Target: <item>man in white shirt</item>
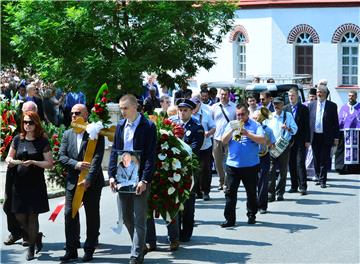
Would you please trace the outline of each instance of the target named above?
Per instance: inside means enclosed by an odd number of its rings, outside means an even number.
[[[227,155],[228,151],[228,147],[222,142],[222,138],[225,128],[229,122],[236,119],[236,107],[234,103],[229,100],[229,96],[230,90],[226,88],[222,88],[220,91],[220,101],[212,106],[212,112],[216,127],[216,130],[214,134],[213,149],[213,155],[218,176],[219,176],[220,180],[219,186],[218,190],[223,190],[225,182],[224,160]]]

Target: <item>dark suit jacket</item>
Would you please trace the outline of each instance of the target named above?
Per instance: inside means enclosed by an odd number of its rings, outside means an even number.
[[[87,132],[84,133],[79,153],[77,147],[77,135],[72,129],[68,129],[63,135],[59,153],[59,161],[66,167],[68,174],[66,178],[66,188],[71,191],[76,186],[80,172],[80,170],[74,169],[78,161],[83,161],[84,156],[86,149],[89,136]],[[104,185],[104,178],[101,165],[104,153],[104,136],[99,136],[94,154],[88,174],[85,179],[90,182],[90,188],[102,188]]]
[[[156,146],[157,137],[155,124],[141,115],[140,122],[135,131],[133,139],[133,147],[134,151],[141,151],[140,166],[140,170],[139,181],[144,180],[150,183],[152,179],[153,174],[155,170]],[[124,146],[124,130],[126,122],[126,119],[122,119],[117,126],[114,139],[114,143],[111,150],[108,173],[109,173],[109,177],[115,178],[117,171],[118,161],[118,151],[123,150]]]
[[[197,155],[199,155],[200,149],[203,143],[204,139],[204,130],[203,126],[198,124],[192,117],[186,124],[184,128],[185,132],[184,139],[183,137],[184,142],[191,146],[193,152]]]
[[[325,135],[324,139],[324,143],[328,145],[333,145],[334,139],[339,139],[339,125],[338,118],[337,105],[334,103],[330,101],[326,100],[323,117],[323,134]],[[310,132],[311,142],[312,142],[315,129],[316,116],[317,106],[317,101],[313,101],[308,106],[310,114]]]
[[[305,142],[310,142],[310,132],[309,113],[309,109],[305,106],[299,102],[298,101],[297,105],[297,109],[295,117],[295,121],[298,127],[297,133],[293,136],[294,141],[297,143],[301,144],[305,144]],[[292,109],[290,104],[289,104],[284,107],[284,111],[286,111],[292,113]]]

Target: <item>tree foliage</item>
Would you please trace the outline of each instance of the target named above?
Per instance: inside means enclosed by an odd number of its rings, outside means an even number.
[[[4,33],[7,37],[1,40],[1,45],[10,48],[7,41],[11,39],[11,47],[19,58],[21,58],[46,80],[56,81],[64,87],[95,93],[96,88],[106,81],[113,93],[120,84],[122,93],[127,92],[140,93],[143,73],[157,72],[159,81],[167,85],[184,82],[188,78],[194,76],[200,67],[210,69],[214,64],[214,52],[224,36],[232,27],[234,7],[229,2],[177,1],[48,1],[37,1],[22,0],[5,3],[3,12],[4,17]],[[8,60],[14,59],[9,56]]]

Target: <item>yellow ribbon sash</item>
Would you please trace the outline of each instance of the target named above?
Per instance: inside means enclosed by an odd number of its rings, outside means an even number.
[[[74,197],[72,203],[72,218],[75,217],[81,205],[84,193],[85,192],[84,185],[79,185],[79,183],[83,181],[87,175],[89,171],[88,169],[83,169],[80,173],[77,184]],[[93,140],[89,139],[86,149],[83,161],[91,163],[97,144],[97,140]],[[72,127],[75,133],[79,134],[86,130],[86,126],[88,125],[81,116],[71,123],[71,127]],[[113,142],[116,128],[117,127],[113,126],[109,128],[102,129],[99,134],[103,136],[108,137],[109,141]]]

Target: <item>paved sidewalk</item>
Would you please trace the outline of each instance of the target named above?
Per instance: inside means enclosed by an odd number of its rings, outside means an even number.
[[[246,224],[246,212],[245,193],[243,187],[239,188],[237,210],[237,226],[225,229],[218,227],[223,220],[224,194],[216,190],[218,178],[214,176],[210,202],[197,200],[196,207],[196,225],[193,236],[190,242],[182,244],[179,250],[175,252],[169,252],[166,237],[166,227],[162,220],[157,220],[158,246],[158,251],[150,252],[145,259],[145,263],[151,264],[190,263],[194,264],[217,263],[221,264],[226,263],[360,263],[359,246],[359,205],[360,175],[339,175],[335,173],[330,173],[328,183],[329,187],[325,189],[315,186],[313,182],[309,182],[309,195],[301,196],[297,193],[291,194],[285,193],[285,201],[269,203],[269,214],[257,215],[257,222],[254,226]],[[105,187],[102,194],[101,203],[101,216],[100,245],[95,254],[92,263],[128,263],[130,248],[130,239],[126,229],[119,235],[113,232],[111,228],[115,225],[117,212],[115,195],[110,192],[109,187]],[[49,221],[50,212],[40,216],[40,229],[45,234],[43,251],[31,263],[59,263],[58,258],[64,254],[64,221],[62,213],[54,223]],[[1,242],[1,263],[25,263],[26,249],[20,245],[4,246]],[[84,242],[85,235],[84,210],[81,208],[81,242]],[[51,211],[64,198],[49,199]],[[7,236],[6,225],[2,221],[2,241]],[[83,256],[83,251],[79,249],[79,256]],[[4,219],[4,213],[0,219]]]

